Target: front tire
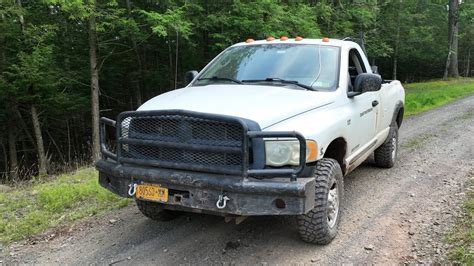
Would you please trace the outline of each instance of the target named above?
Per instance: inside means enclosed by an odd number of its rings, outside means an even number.
[[[316,180],[315,197],[315,208],[306,214],[300,215],[297,218],[298,229],[301,239],[306,242],[322,245],[330,243],[335,238],[341,218],[341,204],[343,201],[343,177],[340,165],[336,160],[328,158],[323,158],[317,162],[314,176]]]
[[[142,214],[148,218],[149,218],[156,221],[169,221],[174,219],[179,216],[179,212],[167,210],[162,207],[162,204],[156,202],[146,201],[136,199],[136,203],[138,208]]]
[[[398,148],[398,125],[395,123],[391,125],[389,134],[386,139],[384,143],[380,147],[375,150],[374,154],[375,164],[379,167],[385,168],[389,168],[393,167],[397,158]]]

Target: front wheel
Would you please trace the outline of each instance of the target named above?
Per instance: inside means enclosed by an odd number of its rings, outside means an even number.
[[[136,199],[136,203],[138,208],[143,215],[153,220],[158,221],[168,221],[172,220],[180,215],[180,213],[175,211],[167,210],[162,207],[162,204],[156,202],[146,201]]]
[[[331,242],[336,236],[341,217],[341,205],[343,201],[343,175],[339,164],[336,160],[328,158],[323,158],[317,162],[314,176],[316,180],[315,195],[315,204],[314,209],[307,213],[297,217],[298,229],[301,239],[306,242],[323,245]]]
[[[379,167],[385,168],[389,168],[393,167],[397,158],[398,148],[398,126],[395,122],[390,128],[390,130],[386,140],[380,147],[375,150],[374,154],[375,164]]]

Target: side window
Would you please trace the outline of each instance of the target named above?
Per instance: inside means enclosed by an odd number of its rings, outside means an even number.
[[[349,78],[348,91],[353,91],[354,86],[354,82],[358,74],[365,73],[367,72],[361,57],[359,53],[356,49],[351,49],[349,52],[349,63],[348,72]]]

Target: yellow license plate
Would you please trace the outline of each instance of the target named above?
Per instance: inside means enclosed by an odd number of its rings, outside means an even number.
[[[145,184],[141,185],[137,185],[136,190],[136,194],[135,194],[137,199],[148,200],[152,201],[167,202],[168,200],[168,189],[156,184]]]

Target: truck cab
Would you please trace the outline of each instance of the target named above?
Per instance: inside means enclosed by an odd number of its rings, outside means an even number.
[[[100,185],[121,196],[135,198],[138,207],[146,216],[157,220],[176,215],[181,211],[208,213],[240,221],[247,216],[264,215],[294,215],[298,222],[298,231],[303,241],[319,244],[327,244],[336,236],[340,218],[343,195],[343,177],[373,154],[377,165],[386,168],[393,166],[397,157],[398,131],[403,119],[404,91],[399,81],[386,81],[373,71],[360,46],[354,42],[334,39],[282,38],[255,41],[251,39],[227,48],[199,72],[195,71],[187,73],[189,84],[184,88],[168,92],[151,99],[134,111],[123,112],[114,120],[101,118],[101,149],[103,158],[96,163]],[[117,139],[111,146],[106,131],[106,127],[115,127]]]

